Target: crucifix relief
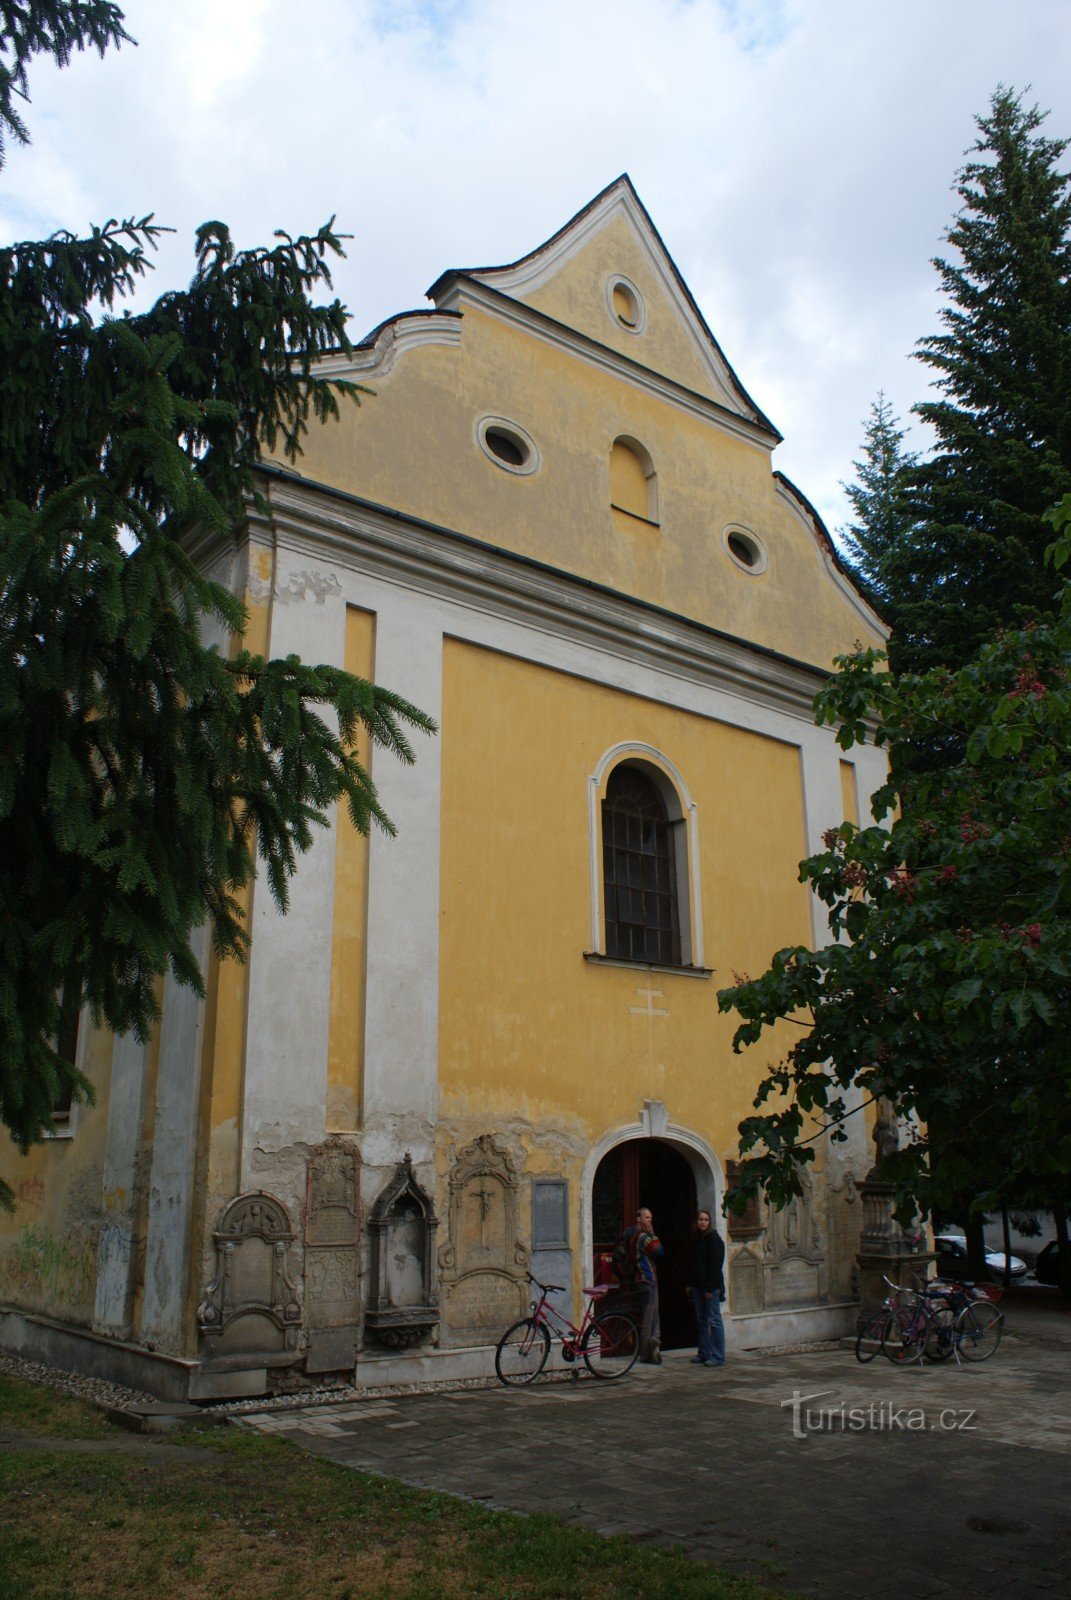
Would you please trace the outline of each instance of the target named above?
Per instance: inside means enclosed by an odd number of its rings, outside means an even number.
[[[475,1203],[478,1209],[479,1225],[479,1243],[478,1247],[481,1253],[487,1253],[488,1247],[486,1236],[486,1230],[487,1220],[495,1197],[492,1189],[488,1188],[486,1175],[480,1174],[478,1187],[470,1192],[470,1197]]]
[[[645,1004],[641,1006],[629,1006],[630,1014],[652,1019],[657,1016],[670,1016],[669,1008],[654,1007],[653,1000],[663,998],[663,991],[640,987],[635,990],[636,994],[645,999]]]

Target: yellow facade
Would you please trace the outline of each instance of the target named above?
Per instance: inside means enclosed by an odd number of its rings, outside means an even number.
[[[324,370],[367,384],[375,394],[312,437],[298,466],[267,469],[263,510],[229,540],[206,539],[193,554],[245,597],[252,648],[331,662],[386,684],[434,715],[441,730],[409,771],[385,752],[362,750],[399,836],[361,838],[341,815],[301,864],[285,919],[259,883],[248,900],[253,951],[245,968],[204,958],[206,1000],[162,986],[163,1024],[148,1048],[86,1032],[84,1063],[99,1092],[70,1131],[13,1165],[19,1210],[0,1226],[0,1293],[27,1349],[49,1318],[71,1361],[80,1329],[109,1340],[144,1386],[198,1395],[259,1391],[278,1368],[417,1376],[481,1370],[505,1319],[526,1304],[528,1269],[562,1274],[577,1313],[614,1210],[646,1182],[666,1212],[720,1202],[761,1063],[734,1053],[716,990],[820,932],[796,864],[843,815],[856,821],[881,773],[866,751],[852,765],[811,721],[810,701],[835,655],[884,631],[840,570],[827,536],[802,495],[772,470],[778,435],[727,364],[627,179],[617,181],[541,248],[507,268],[447,272],[432,288],[433,309],[401,316]],[[821,1154],[810,1190],[792,1216],[751,1219],[728,1238],[729,1338],[746,1345],[836,1329],[849,1312],[856,1181],[868,1162],[861,1141]],[[610,945],[604,800],[621,770],[638,775],[660,799],[679,954],[670,960],[624,958]]]

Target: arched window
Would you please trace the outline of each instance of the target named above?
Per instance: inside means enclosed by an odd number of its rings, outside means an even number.
[[[657,477],[651,457],[637,440],[621,436],[612,445],[610,465],[611,508],[648,522],[657,523],[658,515]]]
[[[654,782],[638,767],[622,763],[611,772],[602,805],[602,822],[606,955],[622,959],[680,965],[681,948],[674,832],[664,800]]]

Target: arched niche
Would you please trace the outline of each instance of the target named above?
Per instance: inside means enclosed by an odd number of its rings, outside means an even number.
[[[612,509],[646,522],[657,525],[659,518],[658,489],[657,475],[653,460],[646,448],[636,439],[623,434],[615,440],[611,448],[610,463],[610,497]]]

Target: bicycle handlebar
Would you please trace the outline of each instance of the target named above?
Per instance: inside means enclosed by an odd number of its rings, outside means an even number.
[[[529,1272],[527,1275],[529,1280],[533,1285],[541,1290],[544,1294],[554,1292],[565,1292],[566,1286],[542,1283]]]

